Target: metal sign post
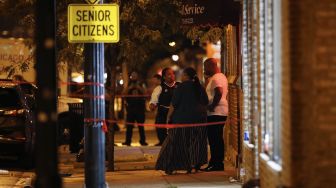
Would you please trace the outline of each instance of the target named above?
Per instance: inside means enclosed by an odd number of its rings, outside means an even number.
[[[107,4],[103,5],[103,0],[86,0],[87,4],[73,4],[68,6],[68,41],[72,43],[85,43],[84,48],[84,54],[85,58],[84,65],[85,96],[84,103],[84,130],[85,142],[84,146],[85,154],[85,187],[92,188],[103,188],[107,187],[105,180],[105,134],[103,127],[106,125],[105,120],[105,99],[104,76],[104,43],[116,43],[119,39],[119,7],[115,4]]]
[[[84,54],[85,58],[84,65],[84,81],[87,83],[93,83],[85,86],[85,95],[90,97],[84,99],[84,119],[91,119],[94,121],[86,121],[84,124],[84,133],[85,141],[84,145],[85,155],[85,187],[90,188],[107,188],[105,180],[105,135],[102,128],[104,122],[99,120],[105,120],[105,102],[104,97],[105,93],[104,88],[104,43],[87,43],[84,47]],[[102,5],[103,0],[98,1],[98,3]]]
[[[105,92],[103,87],[104,83],[104,43],[96,43],[94,44],[85,44],[84,48],[85,60],[84,70],[85,82],[92,83],[85,86],[85,96],[91,96],[84,99],[84,118],[91,121],[85,121],[84,131],[85,143],[84,147],[85,151],[85,187],[90,188],[106,188],[105,177],[105,134],[102,128],[104,123],[105,115],[105,101],[104,96]]]

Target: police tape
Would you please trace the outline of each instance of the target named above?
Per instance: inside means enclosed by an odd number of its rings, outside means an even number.
[[[81,98],[85,99],[83,98],[96,99],[105,99],[105,95],[96,95],[80,94],[70,94],[68,95],[59,95],[62,97],[68,97],[77,98]]]
[[[103,83],[95,82],[84,82],[80,83],[74,82],[58,82],[62,85],[72,85],[87,86],[96,86],[105,87]]]
[[[84,94],[70,94],[66,95],[60,95],[60,97],[66,97],[81,98],[85,98],[88,99],[86,98],[98,99],[96,98],[101,99],[112,99],[112,97],[103,95],[99,96]],[[152,95],[147,94],[137,95],[130,95],[124,94],[126,95],[115,95],[115,98],[148,98]]]
[[[76,82],[66,82],[60,81],[62,82],[57,82],[61,85],[71,85],[88,86],[96,86],[105,87],[103,83],[95,82],[84,82],[80,83]],[[36,82],[22,81],[16,80],[6,79],[4,80],[0,80],[0,83],[6,83],[23,84],[30,84],[34,85],[38,84]]]
[[[139,123],[125,122],[126,125],[146,126],[150,127],[165,128],[177,128],[194,127],[207,126],[225,124],[227,121],[222,121],[220,122],[214,122],[200,123],[178,124],[159,124],[151,123],[153,124],[147,123]],[[69,94],[67,95],[61,95],[59,96],[72,97],[80,98],[99,99],[111,99],[111,97],[105,97],[105,95],[95,96],[96,95],[82,94]],[[99,119],[85,118],[84,121],[86,123],[98,122],[102,122],[103,124],[102,128],[106,133],[107,129],[107,123],[116,123],[119,121],[113,120],[105,120]],[[97,86],[104,87],[104,84],[95,82],[85,82],[81,83],[71,82],[58,82],[62,85],[70,85],[91,86]],[[115,95],[115,97],[124,98],[146,98],[152,96],[148,94],[134,95],[123,94],[125,95]],[[35,84],[35,82],[22,81],[2,80],[1,79],[0,83],[5,83],[26,84]],[[234,118],[230,118],[228,121],[235,122],[235,123],[239,122],[239,120]]]
[[[66,97],[83,98],[87,98],[100,99],[109,98],[102,95],[101,96],[97,96],[86,94],[70,94],[66,95],[60,95],[60,97]],[[104,87],[104,84],[95,82],[85,82],[81,83],[71,82],[58,82],[62,85],[70,85],[89,86],[95,86]],[[146,98],[152,96],[149,94],[138,94],[134,95],[126,94],[117,94],[119,95],[115,95],[115,97],[120,98]],[[23,84],[31,84],[35,85],[36,84],[35,82],[21,81],[5,80],[1,80],[0,83],[4,83]]]
[[[218,121],[220,122],[215,122],[197,123],[172,123],[174,124],[169,123],[165,124],[147,123],[141,123],[129,122],[125,122],[126,127],[127,126],[131,125],[136,126],[150,127],[165,128],[181,128],[196,127],[200,127],[216,125],[223,125],[228,121]],[[85,118],[84,121],[84,123],[99,123],[99,122],[103,123],[103,129],[106,129],[108,125],[106,124],[109,123],[118,123],[118,121],[116,120],[101,119],[89,118]]]

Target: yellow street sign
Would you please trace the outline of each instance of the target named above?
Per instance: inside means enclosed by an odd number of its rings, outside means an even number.
[[[100,42],[109,43],[117,43],[119,40],[119,6],[116,4],[99,4],[95,5],[79,4],[72,4],[68,6],[68,41],[71,43],[96,43]]]

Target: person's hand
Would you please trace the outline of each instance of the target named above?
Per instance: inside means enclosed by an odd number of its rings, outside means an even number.
[[[157,105],[156,104],[152,104],[152,102],[149,107],[151,111],[154,111],[156,109]]]

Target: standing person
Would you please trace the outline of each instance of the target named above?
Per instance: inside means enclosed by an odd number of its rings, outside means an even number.
[[[161,149],[156,166],[156,170],[163,170],[168,174],[172,174],[173,171],[178,170],[186,170],[190,173],[193,167],[197,171],[200,166],[207,163],[207,136],[205,127],[185,127],[181,128],[173,128],[168,130],[168,135]],[[172,115],[171,117],[172,123],[181,124],[185,124],[202,123],[206,122],[207,114],[207,110],[208,99],[205,90],[201,85],[194,69],[192,68],[187,68],[183,71],[182,80],[183,82],[178,86],[174,92],[171,108],[168,116]]]
[[[161,84],[155,88],[152,94],[150,102],[150,109],[153,110],[157,108],[157,113],[155,123],[158,124],[165,124],[167,121],[167,117],[173,93],[177,85],[175,81],[175,76],[174,71],[170,68],[166,68],[162,70],[162,75]],[[158,140],[160,141],[154,146],[161,146],[163,143],[167,135],[167,129],[165,128],[156,128]]]
[[[208,114],[207,122],[218,122],[218,124],[208,126],[208,139],[210,147],[211,154],[211,158],[207,167],[202,170],[207,171],[220,171],[224,170],[224,146],[223,133],[224,123],[226,120],[228,113],[228,103],[226,98],[228,91],[228,84],[227,79],[223,73],[221,73],[217,65],[217,61],[213,58],[208,58],[204,63],[204,69],[205,75],[208,79],[208,83],[206,87],[206,91],[209,99]]]
[[[140,96],[145,94],[145,89],[142,84],[138,79],[138,73],[133,71],[131,74],[129,84],[124,93],[129,96],[126,97],[126,109],[127,113],[126,117],[126,141],[121,144],[129,146],[131,145],[134,125],[133,123],[137,123],[142,124],[145,122],[145,98],[146,97]],[[140,143],[143,147],[144,146],[148,145],[146,141],[144,126],[138,126],[140,138]]]

